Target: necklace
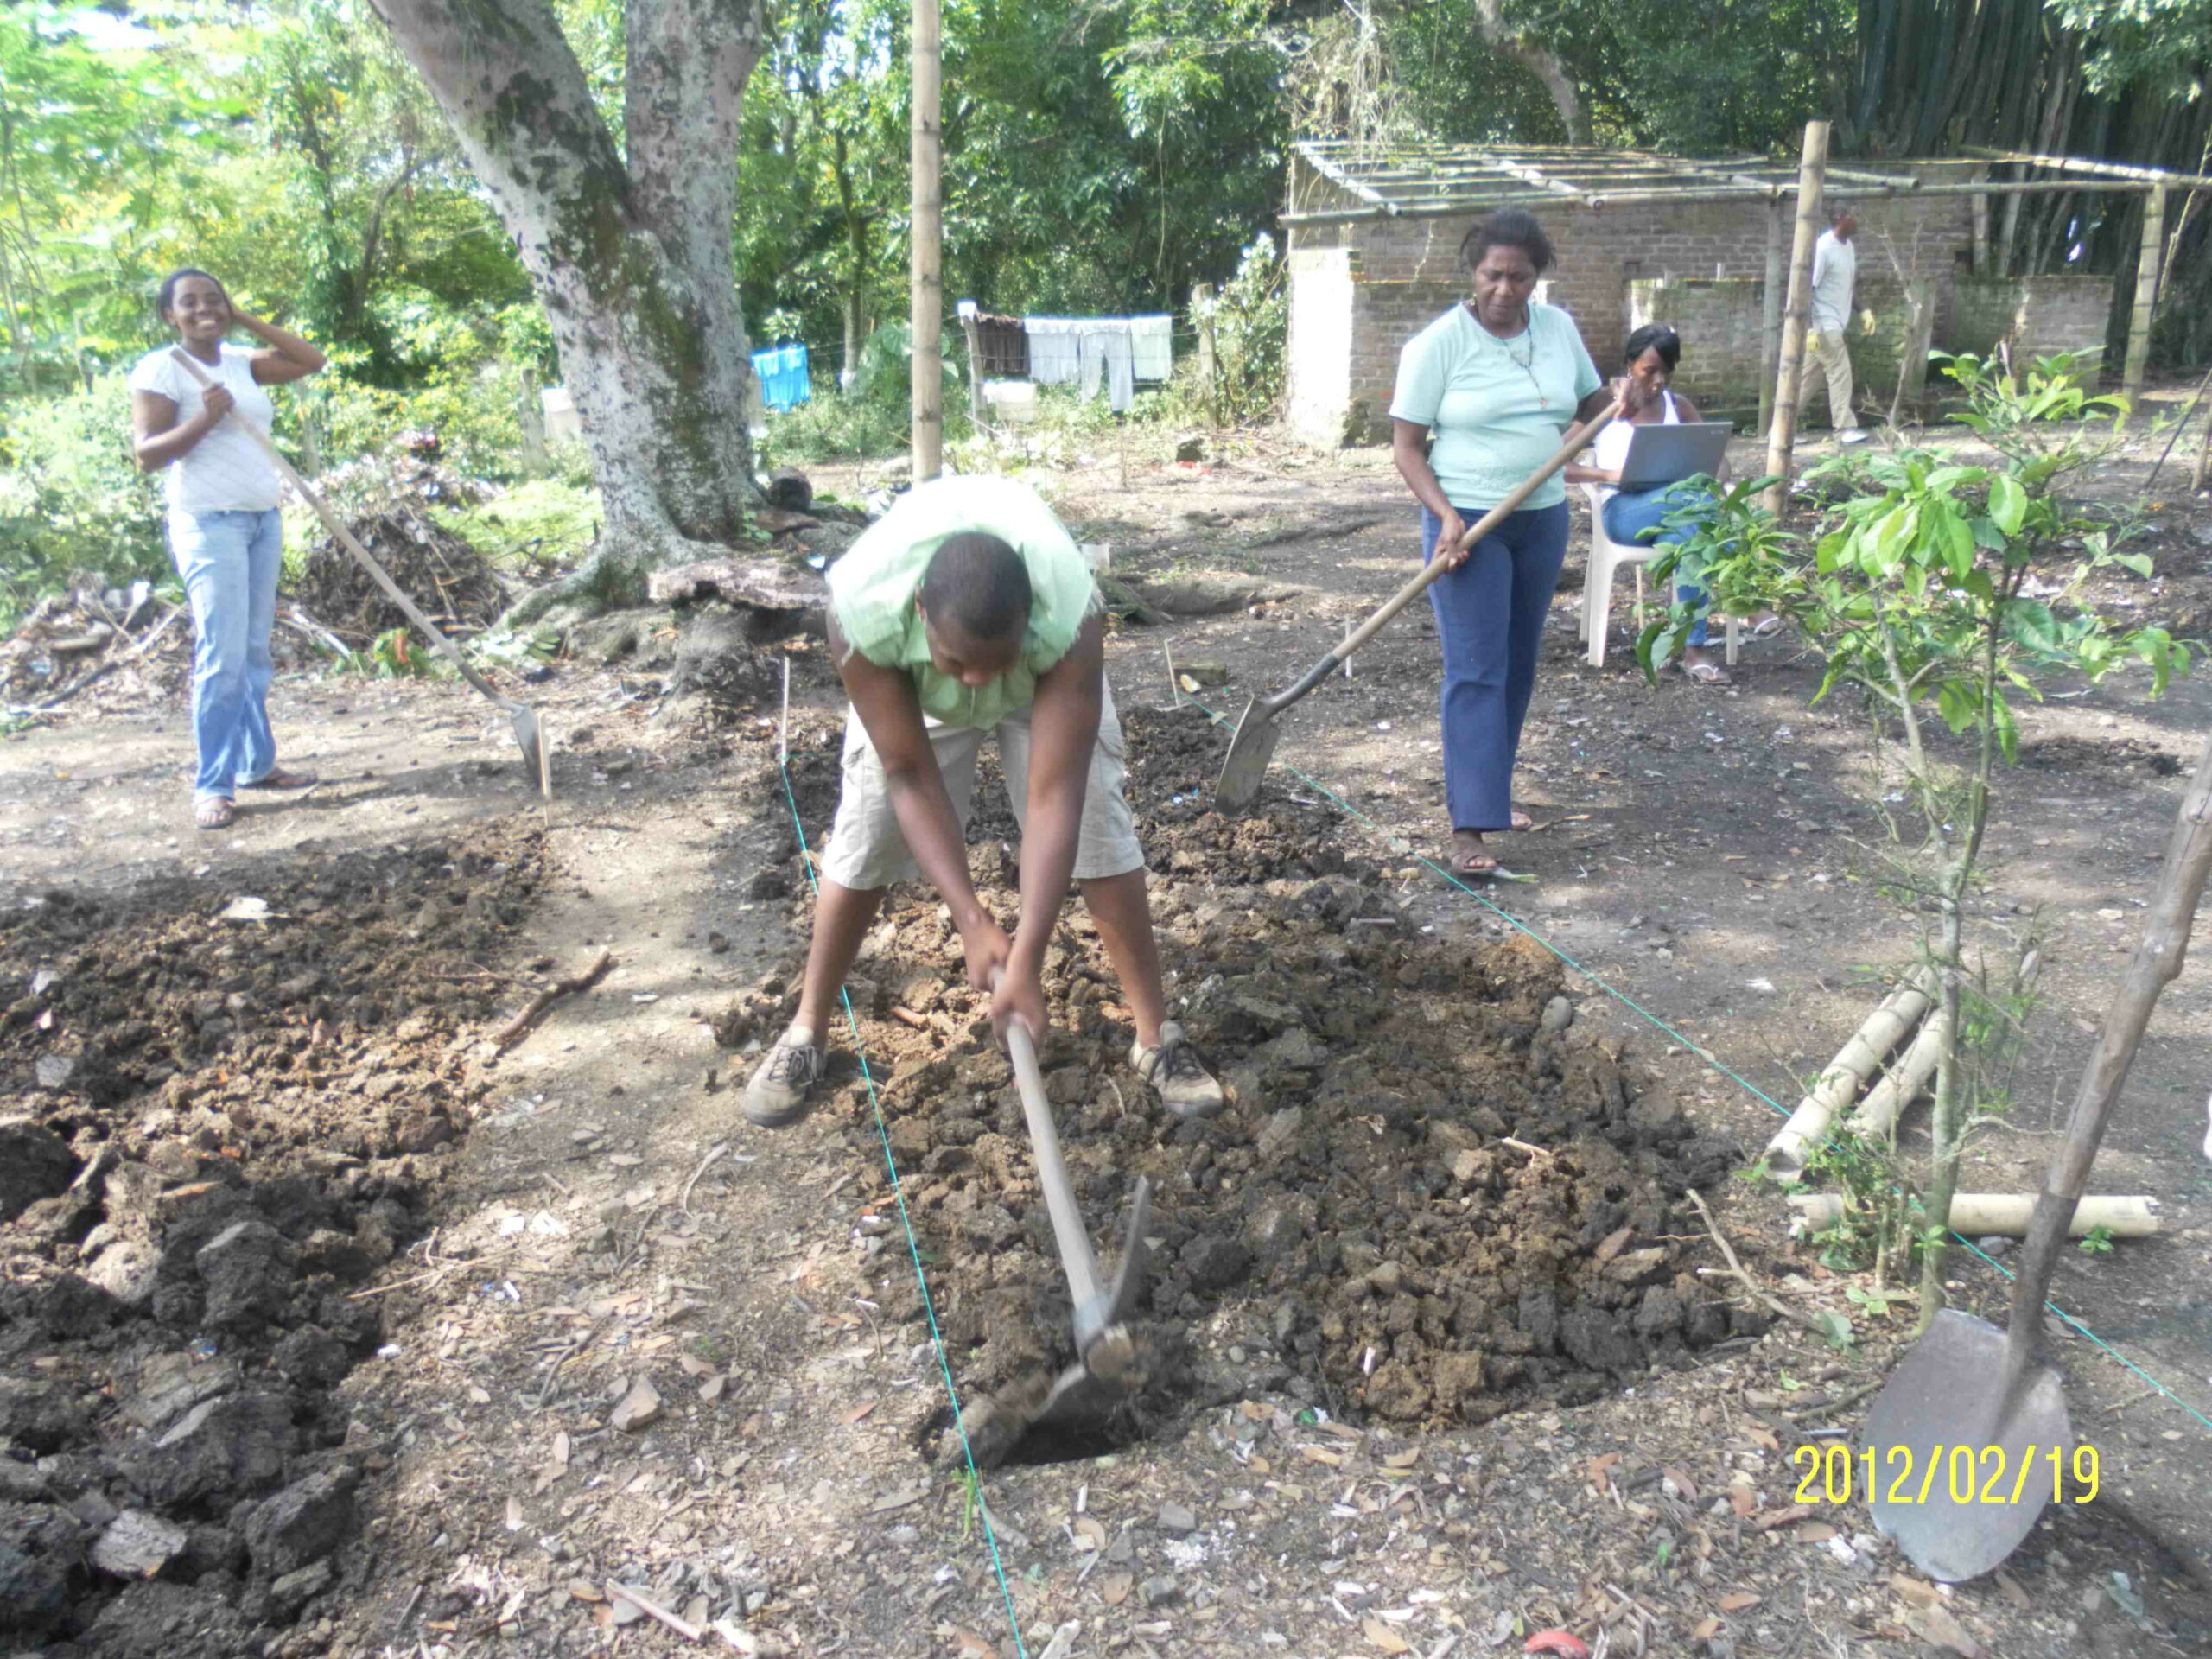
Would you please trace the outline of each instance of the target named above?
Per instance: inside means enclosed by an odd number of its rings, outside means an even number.
[[[1548,410],[1549,406],[1548,395],[1533,366],[1536,348],[1534,334],[1532,315],[1524,308],[1522,333],[1516,338],[1527,341],[1526,355],[1516,353],[1511,343],[1491,334],[1478,316],[1475,320],[1484,336],[1505,355],[1509,362],[1522,371],[1537,393],[1540,408]]]

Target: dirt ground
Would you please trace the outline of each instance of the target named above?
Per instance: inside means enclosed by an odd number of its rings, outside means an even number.
[[[1169,690],[1162,653],[1227,669],[1222,713],[1302,667],[1413,567],[1411,513],[1381,456],[1309,457],[1252,446],[1198,467],[1105,457],[1046,480],[1065,515],[1127,575],[1238,571],[1292,592],[1208,619],[1118,632],[1109,652],[1174,997],[1236,1098],[1205,1130],[1166,1125],[1127,1071],[1125,1017],[1077,904],[1050,969],[1058,1029],[1045,1059],[1087,1217],[1106,1247],[1138,1174],[1155,1188],[1145,1390],[1108,1433],[969,1478],[947,1452],[946,1376],[971,1402],[1066,1357],[1065,1310],[1005,1062],[990,1051],[928,894],[900,894],[851,988],[868,1075],[842,1034],[831,1098],[800,1128],[768,1135],[735,1111],[749,1051],[786,1006],[808,909],[792,816],[818,841],[835,798],[837,706],[818,650],[795,649],[788,797],[767,705],[714,728],[661,719],[658,673],[564,662],[532,693],[556,734],[555,800],[524,792],[503,721],[455,685],[286,678],[274,701],[285,757],[326,780],[211,837],[191,830],[181,709],[99,707],[0,747],[0,1118],[13,1113],[0,1245],[0,1559],[22,1645],[59,1653],[550,1654],[682,1649],[617,1583],[741,1653],[972,1654],[1080,1654],[1508,1652],[1552,1625],[1617,1653],[2190,1653],[2212,1643],[2205,1425],[2065,1327],[2057,1332],[2077,1435],[2102,1453],[2100,1499],[2053,1510],[2000,1576],[1944,1592],[1917,1580],[1856,1504],[1797,1506],[1797,1449],[1853,1430],[1903,1332],[1787,1236],[1780,1196],[1736,1179],[1777,1120],[1708,1056],[1788,1106],[1913,953],[1909,924],[1875,891],[1883,841],[1860,732],[1787,639],[1748,645],[1734,688],[1646,687],[1625,651],[1625,584],[1607,666],[1580,662],[1569,589],[1556,606],[1524,754],[1528,835],[1485,903],[1441,882],[1433,626],[1412,612],[1292,716],[1275,786],[1242,824],[1205,812],[1220,739]],[[2212,702],[2202,678],[2150,703],[2127,678],[2033,708],[1997,814],[1988,926],[2041,955],[2041,993],[2006,1119],[1979,1132],[1971,1188],[2031,1190],[2124,956]],[[2065,1260],[2054,1300],[2196,1412],[2212,1417],[2212,1166],[2202,1155],[2212,973],[2198,956],[2162,1002],[2093,1185],[2160,1200],[2161,1235]],[[2179,629],[2212,615],[2212,504],[2170,498],[2153,516],[2159,575],[2112,596]],[[1859,1340],[1839,1352],[1721,1280],[1688,1190],[1709,1198],[1753,1276],[1790,1307],[1849,1313]],[[990,783],[970,841],[979,883],[1007,907],[1011,825]],[[491,1039],[538,991],[610,951],[613,970],[497,1054]],[[1960,1294],[1993,1310],[2002,1281],[1964,1262]]]

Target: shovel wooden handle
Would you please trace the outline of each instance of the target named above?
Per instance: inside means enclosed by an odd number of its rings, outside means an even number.
[[[1270,718],[1309,693],[1438,579],[1448,569],[1442,558],[1432,555],[1420,573],[1410,580],[1297,682],[1261,706]],[[1623,402],[1618,397],[1588,422],[1572,429],[1559,451],[1464,532],[1457,544],[1464,550],[1475,546],[1592,442],[1597,432],[1622,412]]]
[[[2212,736],[2208,738],[2176,819],[2139,944],[2103,1022],[2097,1046],[2084,1070],[2063,1142],[2038,1194],[2013,1290],[2007,1325],[2005,1399],[2013,1398],[2040,1359],[2043,1309],[2069,1222],[2086,1187],[2096,1153],[2155,1005],[2165,986],[2180,974],[2197,909],[2212,874]]]
[[[479,674],[459,648],[438,629],[352,533],[322,497],[297,472],[267,435],[251,422],[238,418],[237,424],[270,461],[282,476],[316,512],[328,531],[414,625],[421,629],[435,649],[452,661],[469,683],[484,696],[504,706],[512,705]],[[204,389],[215,384],[197,362],[181,349],[172,349],[170,355]]]
[[[1033,1040],[1027,1027],[1019,1019],[1009,1020],[1005,1033],[1037,1165],[1039,1179],[1077,1319],[1084,1319],[1098,1304],[1098,1287],[1095,1260],[1074,1190],[1063,1160],[1055,1124]],[[1002,970],[994,970],[993,988],[995,991]],[[1077,1332],[1078,1347],[1085,1333]]]

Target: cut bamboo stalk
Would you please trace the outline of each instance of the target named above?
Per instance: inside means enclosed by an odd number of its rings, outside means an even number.
[[[1823,220],[1822,199],[1830,124],[1808,121],[1804,133],[1796,199],[1796,212],[1768,437],[1766,471],[1777,480],[1764,499],[1766,509],[1778,519],[1786,507],[1807,333],[1809,326],[1811,270]]]
[[[1766,1148],[1765,1163],[1769,1173],[1778,1179],[1795,1179],[1802,1173],[1806,1162],[1823,1140],[1834,1116],[1847,1106],[1903,1036],[1926,1013],[1934,998],[1937,978],[1932,966],[1924,964],[1906,977],[1841,1049]]]
[[[939,0],[912,0],[910,24],[911,133],[911,407],[912,480],[916,485],[937,477],[942,469],[942,332],[941,39]]]
[[[2024,1237],[2035,1205],[2034,1194],[1955,1194],[1947,1224],[1965,1237]],[[2113,1238],[2152,1237],[2161,1230],[2157,1198],[2148,1196],[2085,1196],[2080,1199],[2069,1225],[2069,1236],[2080,1238],[2100,1228]],[[1792,1194],[1787,1201],[1793,1211],[1792,1232],[1801,1234],[1817,1232],[1837,1224],[1844,1213],[1845,1201],[1840,1193]]]
[[[2153,187],[2146,195],[2141,228],[2135,289],[2123,374],[2123,392],[2132,404],[2139,403],[2147,368],[2151,334],[2157,306],[2158,281],[2164,245],[2164,233],[2165,192],[2163,187]]]
[[[1904,1109],[1910,1104],[1934,1074],[1942,1050],[1947,1021],[1940,1007],[1925,1018],[1917,1034],[1897,1065],[1869,1090],[1847,1126],[1855,1135],[1870,1137],[1890,1135]]]

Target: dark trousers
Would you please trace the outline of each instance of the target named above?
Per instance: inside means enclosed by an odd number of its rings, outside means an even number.
[[[1543,626],[1566,554],[1569,521],[1565,503],[1510,514],[1475,547],[1466,563],[1433,583],[1427,591],[1439,627],[1444,665],[1441,711],[1446,796],[1454,830],[1488,831],[1510,828],[1511,779],[1522,726],[1532,692]],[[1441,522],[1424,507],[1421,524],[1424,562],[1433,556]],[[1482,516],[1477,510],[1458,508],[1469,524]]]

